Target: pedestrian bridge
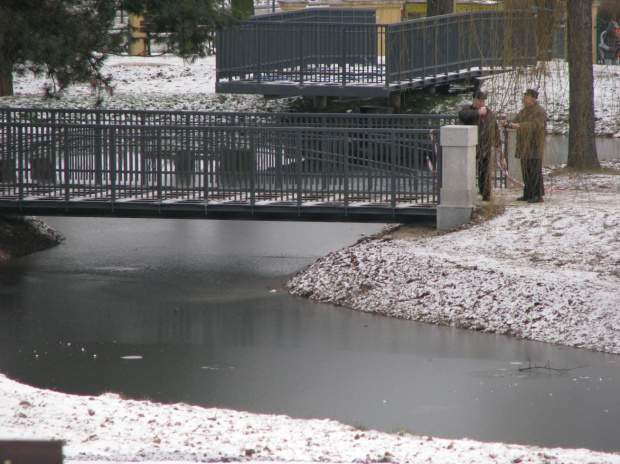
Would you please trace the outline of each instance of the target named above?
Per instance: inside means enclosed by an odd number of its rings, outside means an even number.
[[[0,214],[227,219],[387,222],[435,222],[441,178],[441,150],[438,140],[440,126],[456,122],[454,116],[428,116],[353,114],[241,113],[78,110],[0,109]]]
[[[365,9],[309,8],[291,12],[259,16],[238,26],[218,30],[216,38],[216,91],[221,93],[256,94],[279,96],[339,97],[351,98],[390,97],[409,90],[448,85],[499,72],[517,66],[526,66],[536,63],[536,16],[529,10],[507,10],[477,11],[419,19],[390,24],[376,24],[376,11]]]

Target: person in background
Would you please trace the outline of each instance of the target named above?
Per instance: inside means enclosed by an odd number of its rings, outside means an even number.
[[[517,130],[516,157],[520,159],[524,185],[523,195],[516,200],[525,201],[529,203],[536,203],[543,202],[544,190],[542,168],[546,139],[547,112],[538,102],[538,91],[533,89],[526,89],[523,98],[523,108],[517,115],[511,123],[506,120],[501,121],[502,125]]]
[[[618,44],[620,36],[620,29],[615,21],[611,21],[606,30],[601,33],[599,45],[600,55],[605,65],[617,64],[617,60],[619,49]]]
[[[616,59],[616,65],[620,65],[620,26],[618,29],[617,27],[615,32],[616,40],[617,52]]]
[[[459,111],[458,116],[461,122],[466,125],[473,125],[478,126],[478,143],[476,151],[476,160],[478,179],[478,188],[483,200],[488,202],[491,198],[492,188],[492,180],[491,175],[492,171],[493,149],[499,144],[500,138],[495,116],[493,113],[486,105],[487,94],[480,90],[475,90],[473,96],[473,100],[471,105],[466,105]]]

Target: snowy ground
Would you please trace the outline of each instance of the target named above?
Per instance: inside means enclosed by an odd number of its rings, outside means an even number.
[[[186,62],[179,58],[168,56],[156,57],[109,57],[102,73],[113,76],[114,95],[104,95],[102,108],[146,110],[213,111],[276,111],[285,110],[290,99],[265,100],[262,96],[248,95],[215,94],[215,56],[210,56],[192,63]],[[23,75],[15,80],[13,97],[0,98],[0,106],[33,107],[91,108],[96,99],[88,85],[75,85],[70,87],[60,99],[45,98],[42,90],[46,80],[42,77],[35,78],[31,75]]]
[[[620,301],[618,267],[620,260],[620,176],[613,174],[561,176],[547,177],[547,196],[544,204],[530,205],[514,202],[517,191],[497,191],[492,205],[480,214],[503,212],[491,220],[479,220],[457,231],[438,233],[430,229],[406,227],[331,254],[298,275],[288,286],[293,292],[361,310],[563,344],[620,354]],[[0,375],[0,439],[65,439],[66,462],[156,462],[181,463],[214,461],[360,462],[509,463],[620,463],[620,455],[580,450],[544,449],[528,446],[483,443],[362,430],[328,420],[298,420],[280,416],[125,400],[111,393],[94,398],[33,389]],[[214,95],[214,57],[190,65],[173,58],[112,58],[106,71],[115,75],[116,94],[105,99],[104,106],[109,108],[231,111],[282,110],[291,102],[287,99],[265,101],[253,96]],[[596,67],[597,130],[604,135],[620,132],[620,68]],[[74,86],[61,101],[40,98],[42,81],[23,76],[15,81],[15,97],[0,99],[1,106],[44,106],[89,107],[94,100],[86,86]],[[566,132],[567,90],[565,65],[558,65],[557,71],[539,74],[549,82],[543,96],[557,132]],[[503,76],[485,82],[493,103],[507,113],[520,99],[521,88],[534,86],[522,76]],[[501,80],[518,80],[513,93]]]

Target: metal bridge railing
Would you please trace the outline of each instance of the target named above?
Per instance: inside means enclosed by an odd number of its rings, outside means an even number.
[[[47,109],[38,108],[0,108],[0,122],[10,122],[64,124],[82,124],[155,125],[210,126],[275,126],[310,127],[349,127],[354,128],[439,129],[442,125],[456,124],[459,118],[455,115],[368,114],[342,113],[281,113],[205,112],[146,110]]]
[[[389,25],[387,30],[386,83],[404,82],[429,78],[447,77],[451,74],[487,69],[491,70],[534,64],[536,57],[536,49],[534,29],[534,16],[527,10],[492,10],[440,16],[403,22]]]
[[[225,92],[227,88],[239,91],[238,83],[252,83],[262,94],[269,91],[260,85],[267,83],[290,84],[301,86],[308,84],[337,84],[341,87],[377,85],[385,87],[433,78],[497,69],[534,63],[536,59],[535,26],[534,16],[528,10],[495,10],[491,11],[478,11],[420,19],[390,24],[369,24],[352,16],[349,23],[330,21],[321,22],[309,15],[303,23],[300,16],[292,20],[277,17],[272,20],[249,21],[239,26],[218,31],[216,90]],[[297,93],[305,90],[300,86]]]
[[[427,129],[332,127],[308,127],[277,125],[143,125],[0,122],[0,135],[3,140],[0,156],[0,202],[6,201],[22,205],[30,201],[61,203],[67,207],[76,202],[96,208],[132,204],[137,207],[146,202],[161,204],[186,203],[200,204],[206,207],[222,203],[252,206],[268,203],[301,207],[309,205],[337,205],[344,208],[365,203],[391,209],[401,206],[422,205],[433,206],[438,202],[438,174],[429,165],[438,166],[437,145]]]

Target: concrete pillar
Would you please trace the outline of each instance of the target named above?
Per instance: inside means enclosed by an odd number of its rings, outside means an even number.
[[[478,134],[478,126],[443,126],[440,132],[440,136],[442,151],[442,187],[440,193],[440,203],[437,208],[437,230],[444,230],[453,228],[469,221],[475,204],[477,200],[476,175],[476,149]]]

